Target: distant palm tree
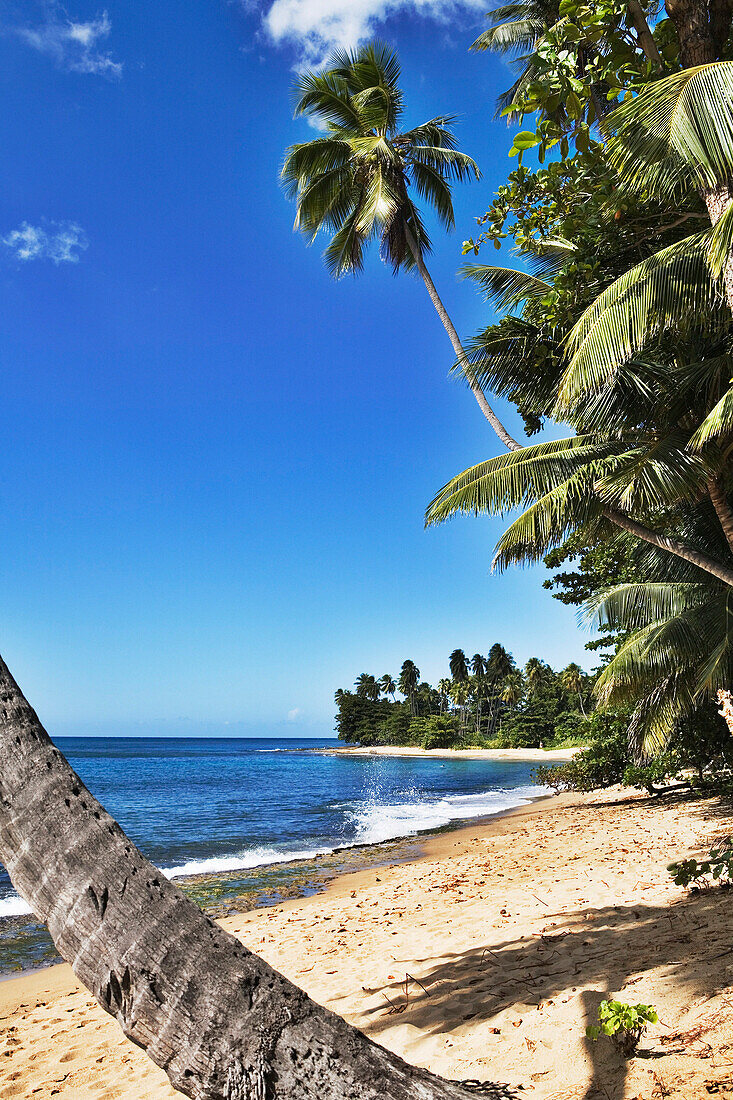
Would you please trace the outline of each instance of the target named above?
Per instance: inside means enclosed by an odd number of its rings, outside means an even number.
[[[443,713],[447,701],[450,695],[451,687],[451,680],[443,678],[438,681],[437,688],[440,700],[440,712]]]
[[[505,681],[501,694],[501,700],[509,705],[514,706],[519,702],[522,697],[524,686],[522,676],[520,672],[515,670],[509,674]]]
[[[412,660],[407,659],[403,663],[398,681],[399,690],[407,697],[410,703],[412,716],[416,716],[416,691],[420,677],[420,671]]]
[[[340,705],[341,702],[345,694],[346,694],[342,688],[335,690],[334,699],[337,705]]]
[[[475,676],[483,676],[486,671],[486,662],[482,654],[476,653],[471,659],[471,669]]]
[[[452,130],[453,118],[442,115],[407,131],[398,131],[403,105],[398,58],[387,46],[372,42],[352,52],[333,52],[325,71],[303,73],[298,79],[296,115],[306,115],[326,131],[324,135],[289,147],[281,175],[287,195],[298,203],[295,225],[312,242],[322,229],[332,236],[323,258],[333,277],[362,271],[366,246],[378,237],[381,256],[396,272],[417,268],[481,410],[504,445],[512,450],[520,447],[492,411],[424,262],[432,247],[419,210],[411,196],[416,193],[431,206],[440,223],[449,230],[455,227],[451,183],[480,176],[474,160],[458,150]]]
[[[560,680],[563,686],[568,692],[577,693],[580,706],[583,717],[587,717],[583,703],[581,690],[582,688],[582,670],[577,663],[571,663],[560,673]]]
[[[379,686],[374,676],[370,674],[361,673],[355,682],[356,694],[363,698],[373,701],[377,701],[379,697],[380,691]]]
[[[386,696],[391,694],[393,702],[397,686],[390,674],[384,674],[379,681],[379,686],[382,693]]]
[[[467,662],[465,654],[462,649],[455,649],[451,654],[449,660],[449,664],[451,675],[454,681],[467,681],[469,675]]]
[[[466,724],[466,706],[468,702],[470,691],[470,685],[467,677],[464,679],[457,679],[452,681],[450,692],[451,697],[455,705],[459,708],[461,719],[461,731],[464,732]]]
[[[512,657],[500,643],[495,643],[491,648],[486,663],[486,673],[494,680],[504,680],[514,669],[514,662]]]
[[[535,695],[539,687],[545,682],[547,674],[547,667],[538,657],[531,657],[525,665],[525,676],[528,690],[530,695]]]

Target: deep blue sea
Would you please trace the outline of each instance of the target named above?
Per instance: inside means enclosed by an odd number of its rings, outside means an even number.
[[[149,858],[171,877],[199,875],[216,876],[320,856],[362,845],[411,836],[520,805],[541,792],[531,783],[533,764],[444,758],[347,757],[307,751],[321,747],[336,747],[335,740],[259,739],[57,738],[58,745],[89,788]],[[28,912],[0,865],[0,918],[17,917]]]

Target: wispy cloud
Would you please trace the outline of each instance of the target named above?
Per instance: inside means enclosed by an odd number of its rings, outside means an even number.
[[[73,222],[65,222],[49,223],[47,227],[32,225],[25,221],[18,227],[0,239],[0,243],[11,252],[16,259],[24,262],[39,259],[48,259],[57,265],[64,263],[78,263],[81,252],[89,246],[82,227]]]
[[[287,43],[296,47],[302,62],[312,64],[320,63],[331,48],[352,47],[378,32],[381,24],[390,16],[401,14],[419,15],[445,23],[462,13],[481,14],[487,9],[486,0],[273,0],[264,17],[265,29],[276,44]]]
[[[290,722],[295,722],[299,720],[302,716],[302,712],[300,708],[296,707],[288,711],[287,716],[287,720]]]
[[[45,19],[36,26],[15,28],[17,35],[30,47],[54,59],[58,66],[69,71],[98,75],[110,79],[118,79],[122,72],[122,63],[114,60],[111,55],[99,46],[110,35],[111,24],[106,10],[90,21],[82,22],[74,21],[55,1],[45,5]]]

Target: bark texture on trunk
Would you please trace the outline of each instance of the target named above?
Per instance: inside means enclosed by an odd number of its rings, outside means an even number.
[[[461,364],[470,387],[483,414],[504,446],[511,451],[522,449],[522,445],[511,436],[494,412],[476,378],[456,330],[439,295],[423,259],[421,251],[410,230],[406,227],[406,237],[408,245],[414,257],[419,271],[435,309],[449,337],[457,359]]]
[[[703,197],[707,207],[711,223],[715,225],[727,210],[733,200],[733,185],[729,182],[716,188],[703,190]],[[733,314],[733,255],[729,255],[723,273],[726,300],[729,308]]]
[[[728,543],[729,548],[733,551],[733,512],[730,506],[727,495],[719,478],[709,478],[708,483],[709,495]]]
[[[476,1091],[407,1065],[318,1004],[224,931],[149,863],[84,785],[49,738],[0,657],[0,857],[18,891],[47,925],[60,952],[106,1011],[115,1017],[126,1035],[164,1069],[175,1088],[197,1100],[468,1100]],[[508,1093],[499,1086],[486,1086],[486,1094]]]
[[[713,37],[711,25],[711,15],[706,0],[665,0],[666,11],[676,28],[680,47],[680,60],[684,68],[705,64],[716,60],[718,53]]]

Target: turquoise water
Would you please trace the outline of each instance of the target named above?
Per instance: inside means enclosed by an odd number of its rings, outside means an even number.
[[[259,739],[57,738],[57,743],[86,784],[150,859],[178,881],[206,908],[216,912],[252,907],[316,888],[332,875],[380,856],[361,847],[392,842],[382,854],[384,859],[402,858],[412,850],[406,838],[522,804],[539,793],[531,782],[532,763],[441,758],[347,757],[312,751],[335,746],[332,740]],[[53,959],[53,949],[45,929],[32,918],[0,865],[0,972]]]

